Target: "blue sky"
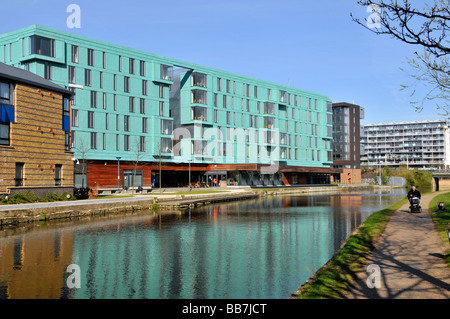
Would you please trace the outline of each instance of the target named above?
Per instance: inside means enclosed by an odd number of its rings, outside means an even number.
[[[365,117],[361,124],[442,119],[433,102],[428,103],[422,113],[417,113],[410,104],[412,90],[400,91],[400,87],[414,82],[402,68],[408,70],[407,57],[411,57],[418,48],[404,44],[387,36],[378,36],[351,21],[350,13],[363,20],[370,15],[364,8],[356,4],[356,0],[280,0],[276,1],[260,0],[147,0],[108,1],[60,0],[16,0],[3,3],[0,33],[4,33],[34,24],[38,24],[182,60],[291,86],[327,95],[335,102],[353,102],[365,108]],[[81,7],[81,29],[71,29],[67,27],[67,6],[73,2]]]

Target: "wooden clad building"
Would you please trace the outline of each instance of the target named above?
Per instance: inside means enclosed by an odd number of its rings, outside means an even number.
[[[30,72],[0,63],[0,194],[13,194],[19,192],[33,191],[37,196],[44,197],[48,191],[60,194],[66,191],[73,193],[73,154],[70,150],[70,102],[71,92]]]

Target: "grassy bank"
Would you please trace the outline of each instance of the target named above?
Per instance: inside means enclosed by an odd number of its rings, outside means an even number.
[[[429,207],[429,211],[438,232],[441,237],[442,241],[447,245],[447,250],[445,256],[446,263],[450,268],[450,248],[448,236],[447,234],[448,230],[448,225],[450,222],[450,193],[445,193],[447,194],[442,194],[434,197],[430,203]],[[445,206],[444,210],[439,210],[438,207],[439,202],[444,202]]]
[[[375,242],[379,239],[387,224],[391,215],[407,201],[407,199],[403,199],[389,207],[371,215],[366,220],[358,229],[346,242],[342,248],[336,253],[334,257],[297,291],[298,298],[303,299],[332,299],[341,298],[343,293],[346,292],[356,277],[356,273],[362,270],[362,267],[369,253],[373,250]]]

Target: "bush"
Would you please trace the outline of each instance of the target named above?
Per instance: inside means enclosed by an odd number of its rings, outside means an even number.
[[[32,203],[39,202],[50,202],[57,201],[74,200],[73,196],[68,192],[65,192],[60,195],[53,193],[47,192],[46,196],[43,198],[38,197],[35,193],[31,191],[27,191],[26,193],[17,193],[11,196],[3,195],[1,198],[1,203],[8,204]]]
[[[74,197],[76,197],[76,199],[88,199],[89,197],[89,192],[92,190],[88,188],[75,188],[74,191]]]

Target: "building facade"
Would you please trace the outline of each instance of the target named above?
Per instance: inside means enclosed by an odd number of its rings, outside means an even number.
[[[199,185],[210,185],[214,179],[240,185],[266,185],[326,183],[333,172],[331,144],[332,137],[331,102],[327,96],[157,55],[39,26],[32,26],[0,36],[0,61],[31,71],[76,93],[72,101],[72,146],[79,167],[75,167],[75,185],[104,188],[118,188],[134,186],[157,187],[161,179],[163,186],[182,186],[187,184],[190,171],[193,181]]]
[[[70,104],[71,92],[30,72],[0,63],[0,193],[7,194],[30,191],[41,197],[45,197],[47,192],[62,193],[66,191],[73,193],[73,175],[74,165],[72,160],[73,154],[70,149]]]
[[[362,148],[361,164],[373,168],[387,166],[396,168],[403,164],[409,168],[428,169],[446,169],[450,163],[450,142],[447,121],[436,120],[434,121],[421,121],[365,125],[362,130],[361,144]]]
[[[361,129],[359,120],[364,119],[364,109],[358,105],[347,103],[332,103],[332,109],[333,139],[331,143],[333,151],[333,168],[343,169],[341,173],[335,175],[334,180],[343,183],[361,183],[360,156],[360,133]]]

